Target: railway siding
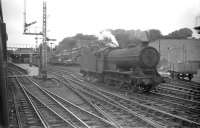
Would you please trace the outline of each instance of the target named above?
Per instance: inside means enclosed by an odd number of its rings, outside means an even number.
[[[200,113],[198,112],[199,108],[199,90],[200,86],[195,84],[191,86],[190,83],[187,84],[176,81],[159,85],[156,91],[153,91],[148,94],[130,94],[130,92],[122,94],[117,93],[113,90],[110,92],[105,89],[101,89],[92,83],[87,82],[78,74],[71,71],[66,71],[62,70],[58,71],[51,70],[51,78],[46,81],[38,79],[30,79],[30,77],[25,75],[21,76],[13,75],[12,79],[16,78],[22,84],[25,91],[36,108],[41,115],[48,115],[47,109],[54,113],[52,117],[50,116],[49,120],[55,120],[55,123],[50,125],[57,127],[65,125],[69,125],[72,127],[135,127],[172,127],[176,127],[193,128],[200,127]],[[53,119],[55,115],[63,121]]]
[[[179,119],[180,123],[179,121],[180,124],[179,125],[181,124],[182,125],[188,125],[190,127],[195,127],[195,125],[199,125],[199,123],[195,122],[191,121],[193,120],[188,120],[185,118],[180,117],[175,115],[172,115],[175,113],[172,114],[162,111],[159,112],[164,113],[171,117],[175,118],[175,120]],[[85,83],[83,81],[79,79],[78,81],[77,78],[78,80],[77,76],[75,79],[75,76],[69,75],[71,73],[68,73],[68,77],[67,74],[67,73],[63,76],[67,77],[68,80],[71,79],[73,78],[71,77],[74,77],[74,81],[72,80],[74,82],[77,84],[80,84],[79,82],[83,82],[84,83],[80,83],[83,84]],[[121,101],[119,99],[113,99],[116,101]],[[129,105],[132,106],[134,106],[134,104]],[[119,103],[123,104],[121,102]],[[74,84],[73,86],[75,86]],[[196,119],[195,121],[197,121]],[[177,125],[179,124],[175,124]]]

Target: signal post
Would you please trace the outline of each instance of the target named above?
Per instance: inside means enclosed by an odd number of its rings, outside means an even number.
[[[30,23],[26,23],[26,0],[24,0],[24,34],[27,35],[42,35],[42,48],[40,50],[40,60],[39,73],[39,77],[43,79],[47,79],[47,41],[56,41],[55,39],[51,39],[47,38],[47,19],[46,15],[47,17],[46,1],[44,0],[43,3],[43,19],[42,32],[38,33],[27,32],[28,28],[29,27],[34,24],[38,22],[35,21]]]

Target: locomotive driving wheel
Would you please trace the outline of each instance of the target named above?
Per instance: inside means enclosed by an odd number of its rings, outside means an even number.
[[[137,91],[143,93],[145,90],[145,88],[141,83],[137,85]]]
[[[141,79],[139,79],[138,81],[137,79],[136,86],[137,91],[141,93],[148,92],[151,90],[151,86],[147,84],[147,85],[143,83]]]
[[[138,92],[142,92],[140,93],[144,92],[144,88],[145,90],[143,83],[142,85],[142,81],[140,79],[136,80],[135,86],[137,91]]]

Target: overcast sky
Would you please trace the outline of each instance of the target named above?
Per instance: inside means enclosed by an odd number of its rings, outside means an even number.
[[[186,27],[193,28],[195,24],[195,17],[200,14],[200,0],[47,0],[48,26],[48,37],[57,39],[56,44],[60,41],[65,37],[72,36],[78,33],[91,34],[96,34],[101,31],[107,29],[119,29],[119,28],[128,30],[133,29],[147,30],[152,28],[161,30],[162,34],[166,34],[180,28]],[[8,45],[25,44],[35,45],[35,36],[31,36],[23,35],[23,0],[2,0],[4,19],[7,25],[7,30],[9,38]],[[30,32],[38,32],[42,30],[41,26],[42,22],[42,0],[27,0],[27,22],[29,23],[36,20],[38,23],[30,27]]]

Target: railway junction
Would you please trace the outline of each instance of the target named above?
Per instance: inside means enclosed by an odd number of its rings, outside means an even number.
[[[28,64],[17,64],[10,63],[8,67],[9,107],[9,127],[27,127],[31,126],[38,127],[56,127],[60,128],[71,127],[100,127],[98,128],[107,127],[122,127],[163,128],[170,127],[174,128],[178,127],[185,128],[196,128],[200,127],[200,116],[199,109],[200,111],[199,93],[200,85],[196,83],[186,82],[176,80],[165,83],[159,85],[158,89],[149,93],[134,93],[122,87],[106,86],[105,84],[94,81],[88,81],[77,71],[80,70],[78,66],[66,66],[48,65],[48,79],[45,81],[35,76],[33,76],[27,72],[27,67],[31,70],[38,70],[37,68],[29,67]]]
[[[24,35],[35,36],[37,44],[39,39],[42,39],[39,47],[32,48],[24,47],[7,47],[7,39],[6,28],[2,13],[2,9],[0,7],[0,102],[0,128],[100,128],[200,128],[200,68],[199,39],[190,39],[186,38],[182,39],[167,39],[171,36],[178,35],[176,32],[150,42],[147,31],[131,31],[128,36],[134,36],[135,42],[126,46],[118,46],[112,42],[115,47],[111,47],[103,43],[107,42],[111,42],[111,38],[102,40],[88,41],[89,35],[78,34],[74,37],[62,39],[74,43],[77,38],[79,43],[74,45],[74,49],[60,51],[53,51],[52,42],[57,40],[48,38],[47,19],[47,1],[44,0],[42,6],[42,32],[36,32],[31,31],[30,27],[37,23],[37,21],[27,23],[26,0],[24,0]],[[200,26],[194,27],[199,33]],[[84,37],[84,42],[80,40]],[[188,41],[192,42],[188,46]],[[47,45],[51,43],[51,48]],[[92,36],[96,40],[97,38]]]

